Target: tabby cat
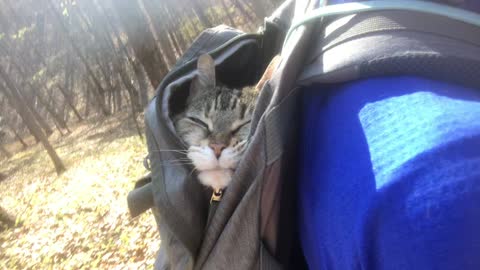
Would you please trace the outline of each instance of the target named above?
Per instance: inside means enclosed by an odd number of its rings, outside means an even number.
[[[185,110],[174,119],[174,123],[177,133],[189,147],[187,155],[198,172],[198,177],[201,183],[216,190],[221,190],[228,186],[232,178],[233,173],[239,162],[248,144],[248,137],[251,125],[251,120],[257,96],[267,78],[265,75],[256,87],[246,87],[240,90],[230,88],[219,83],[216,78],[214,61],[208,54],[204,54],[199,57],[197,64],[198,73],[191,84]]]

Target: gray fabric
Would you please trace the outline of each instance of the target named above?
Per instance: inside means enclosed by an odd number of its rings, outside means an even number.
[[[260,256],[259,269],[265,270],[269,270],[284,269],[263,245],[261,245],[260,250]]]
[[[243,34],[243,32],[239,30],[229,27],[225,25],[221,25],[216,27],[207,29],[196,39],[185,53],[181,57],[174,66],[173,70],[184,65],[188,62],[193,60],[200,55],[204,53],[212,50],[218,47],[227,41],[239,35]]]
[[[149,209],[153,206],[153,198],[151,182],[141,187],[138,187],[128,194],[127,199],[127,203],[132,217],[136,217],[142,213]]]
[[[193,269],[193,257],[188,255],[188,250],[169,229],[166,223],[160,221],[158,222],[158,226],[161,237],[161,245],[157,255],[157,258],[155,264],[154,269],[159,270],[188,269]],[[158,208],[154,207],[153,209],[155,216],[159,218],[162,215],[158,212]]]
[[[318,44],[310,50],[307,62],[298,80],[299,84],[306,85],[315,82],[335,83],[375,76],[410,74],[433,78],[440,78],[469,86],[480,84],[480,68],[477,63],[480,59],[480,29],[472,25],[442,17],[413,12],[397,11],[382,11],[342,17],[330,22],[324,27],[317,30],[313,44]]]
[[[188,168],[179,166],[171,167],[167,167],[162,165],[165,160],[169,160],[175,158],[176,154],[172,152],[159,152],[163,149],[171,149],[179,143],[173,135],[166,131],[170,130],[164,126],[161,121],[155,121],[157,115],[155,109],[148,109],[146,112],[147,130],[147,140],[152,170],[152,189],[154,197],[154,202],[161,217],[160,221],[168,226],[169,230],[185,245],[193,259],[201,242],[202,235],[205,222],[204,217],[207,213],[207,207],[203,202],[207,195],[199,191],[203,189],[198,182],[193,177],[189,177],[190,173]],[[189,226],[192,224],[198,224],[198,226]],[[148,106],[155,106],[154,102]]]
[[[250,144],[208,226],[206,224],[210,191],[200,185],[189,167],[167,167],[161,165],[164,160],[179,158],[175,152],[161,152],[170,149],[181,149],[185,147],[175,134],[170,118],[172,112],[181,102],[190,81],[194,75],[194,59],[202,52],[212,52],[224,83],[251,84],[257,80],[271,52],[262,52],[266,47],[269,51],[279,46],[263,44],[258,35],[247,35],[231,29],[222,27],[208,31],[201,36],[161,84],[157,95],[146,110],[147,139],[152,167],[152,181],[151,188],[154,199],[154,212],[161,233],[162,247],[156,262],[156,269],[281,269],[279,255],[289,247],[283,246],[280,237],[279,221],[285,210],[280,207],[284,184],[294,181],[285,171],[292,170],[295,128],[298,106],[299,86],[314,83],[326,83],[343,82],[365,77],[393,74],[404,74],[448,78],[453,81],[480,86],[480,29],[445,18],[398,12],[373,13],[337,18],[316,29],[320,24],[311,24],[300,27],[293,32],[282,52],[282,60],[277,70],[261,92],[253,117]],[[268,20],[280,31],[287,28],[292,19],[300,18],[318,5],[318,1],[299,0],[287,2]],[[463,33],[457,29],[463,29],[470,34]],[[445,29],[437,29],[439,25]]]

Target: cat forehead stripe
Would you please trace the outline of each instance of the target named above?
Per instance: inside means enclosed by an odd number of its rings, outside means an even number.
[[[219,96],[220,98],[221,91],[217,91],[216,94],[214,102],[214,109],[217,110],[218,108]]]
[[[207,102],[206,105],[205,109],[204,110],[204,115],[207,119],[209,115],[209,112],[210,114],[212,108],[212,104]]]
[[[247,107],[247,105],[245,104],[240,104],[240,118],[242,118],[242,120],[245,116],[246,111]]]
[[[231,101],[231,105],[230,109],[233,110],[234,110],[237,105],[238,99],[238,97],[234,97],[234,99],[233,97]]]

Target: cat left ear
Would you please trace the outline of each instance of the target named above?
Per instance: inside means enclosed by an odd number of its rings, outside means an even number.
[[[210,55],[206,54],[203,54],[198,58],[197,65],[198,74],[192,83],[197,84],[193,86],[198,89],[199,88],[211,88],[215,87],[216,78],[215,77],[215,64],[213,59]]]

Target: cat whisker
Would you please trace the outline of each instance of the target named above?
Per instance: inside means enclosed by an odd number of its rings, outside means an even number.
[[[171,160],[163,160],[163,162],[171,162],[169,163],[178,162],[192,162],[192,160],[188,159],[173,159]]]
[[[181,166],[190,165],[194,165],[191,163],[170,163],[166,164],[162,163],[161,166],[167,167],[170,166]]]
[[[168,162],[166,163],[160,163],[163,165],[179,165],[190,164],[194,164],[190,162]]]
[[[165,163],[161,165],[170,166],[171,164],[171,166],[186,165],[193,165],[193,163]]]
[[[188,150],[157,150],[155,151],[151,151],[154,152],[171,152],[184,154],[188,153]]]
[[[189,177],[196,171],[198,170],[194,167],[189,174]]]
[[[245,140],[241,142],[240,142],[234,147],[234,151],[239,152],[239,153],[244,151],[246,148],[248,142],[249,141]]]
[[[186,165],[180,164],[176,165],[160,165],[163,167],[179,167],[184,166]]]
[[[186,160],[165,160],[161,163],[177,163],[182,162],[191,163],[193,162],[189,159],[184,159]]]
[[[192,160],[188,158],[184,158],[180,159],[175,159],[167,160],[163,160],[162,164],[193,164]]]

